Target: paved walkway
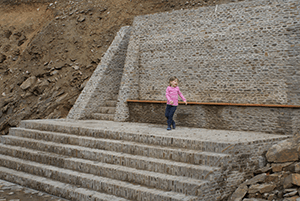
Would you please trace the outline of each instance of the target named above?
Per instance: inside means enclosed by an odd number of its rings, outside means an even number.
[[[66,201],[68,200],[64,199],[42,192],[38,191],[28,188],[9,182],[2,180],[0,180],[0,201]]]
[[[238,131],[221,130],[200,128],[184,127],[177,126],[175,130],[167,131],[166,126],[162,125],[154,124],[142,123],[124,122],[120,122],[92,120],[74,120],[61,119],[57,120],[32,120],[38,123],[38,121],[51,124],[58,125],[66,126],[67,127],[72,126],[73,128],[80,127],[85,128],[106,130],[115,131],[122,131],[130,133],[137,133],[154,135],[158,136],[181,137],[188,138],[193,140],[197,140],[214,142],[239,143],[256,142],[273,139],[285,138],[288,136],[282,135],[277,135],[264,133],[260,132]]]

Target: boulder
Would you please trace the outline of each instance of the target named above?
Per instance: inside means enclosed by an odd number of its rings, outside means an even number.
[[[270,192],[275,189],[276,185],[272,184],[254,184],[256,185],[251,185],[248,190],[248,193],[255,193],[259,192],[260,193],[266,193]]]
[[[300,201],[299,196],[293,196],[295,197],[286,198],[282,201]]]
[[[300,163],[296,163],[295,166],[295,173],[300,173]]]
[[[248,190],[248,189],[247,185],[243,184],[241,185],[240,185],[232,195],[229,200],[230,201],[241,201],[244,197],[246,194]]]
[[[290,192],[283,195],[283,197],[290,197],[294,196],[298,193],[296,189],[295,191]]]
[[[252,185],[258,183],[264,182],[267,177],[267,174],[265,173],[257,175],[244,183],[248,184],[246,185]]]
[[[259,174],[268,172],[273,169],[272,168],[270,165],[271,164],[268,164],[264,167],[259,169],[254,172],[255,174]]]
[[[21,87],[22,90],[25,90],[29,88],[33,85],[34,85],[36,81],[36,77],[34,76],[32,76],[30,77],[23,82],[20,87]]]
[[[292,179],[292,184],[299,186],[300,186],[300,174],[293,174],[291,175]]]
[[[288,175],[288,176],[284,178],[283,183],[283,187],[284,189],[291,188],[293,186],[293,182],[292,175]]]
[[[297,147],[295,147],[293,142],[289,140],[285,140],[281,142],[272,146],[268,151],[266,155],[268,163],[269,162],[277,162],[281,163],[288,162],[293,162],[298,160],[298,156]]]
[[[288,166],[292,164],[292,162],[288,162],[286,163],[273,163],[272,166],[272,171],[275,172],[279,172],[283,170],[283,168]]]
[[[300,171],[300,163],[299,162],[297,163],[292,163],[292,164],[288,166],[283,168],[283,171],[289,171],[293,173],[299,173]]]
[[[268,175],[265,181],[268,183],[268,182],[279,183],[280,181],[281,175],[282,177],[281,173],[276,173]]]

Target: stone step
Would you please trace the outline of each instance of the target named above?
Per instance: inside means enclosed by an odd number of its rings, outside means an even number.
[[[141,156],[137,156],[128,154],[102,150],[70,145],[31,139],[21,137],[6,135],[8,136],[2,136],[1,139],[2,143],[9,145],[15,146],[19,146],[37,150],[42,151],[48,152],[84,159],[102,162],[105,163],[120,165],[133,168],[166,174],[179,176],[183,176],[196,179],[205,180],[213,180],[218,177],[218,175],[220,168],[201,165],[186,164],[186,163],[172,161]]]
[[[115,114],[116,107],[100,107],[97,109],[98,113],[107,114]]]
[[[117,100],[106,100],[105,102],[105,106],[108,107],[116,107],[117,105]]]
[[[222,133],[224,131],[214,131],[216,134],[209,133],[205,133],[202,135],[197,129],[195,130],[202,136],[191,138],[184,136],[184,130],[181,131],[179,126],[176,130],[170,132],[165,129],[153,128],[149,128],[147,125],[143,127],[142,126],[138,127],[138,124],[123,122],[99,121],[83,121],[82,125],[76,122],[62,120],[58,121],[53,120],[49,121],[41,120],[28,120],[20,122],[20,128],[34,129],[43,131],[47,131],[63,133],[100,138],[119,140],[141,143],[145,144],[187,149],[205,151],[205,152],[226,153],[233,154],[231,149],[234,144],[227,139],[231,139],[226,130],[224,135],[218,133],[218,132]],[[204,136],[212,138],[207,140],[202,137]],[[155,131],[159,129],[159,132]],[[234,131],[230,132],[234,134]],[[256,138],[258,135],[255,135]]]
[[[201,165],[205,165],[209,166],[220,167],[227,164],[227,162],[231,160],[231,155],[219,153],[207,152],[200,151],[196,150],[180,149],[176,149],[172,148],[138,143],[126,141],[115,140],[98,138],[81,136],[67,134],[36,130],[20,128],[12,128],[10,131],[10,135],[14,136],[18,136],[22,137],[54,142],[75,145],[92,148],[111,151],[118,152],[128,153],[128,154],[145,156],[154,158],[165,159],[181,162],[194,164]]]
[[[61,155],[33,150],[21,147],[0,144],[0,154],[32,161],[67,169],[86,173],[90,173],[96,175],[118,180],[125,181],[149,187],[156,188],[163,190],[178,192],[185,192],[185,194],[196,194],[194,187],[206,185],[207,181],[188,178],[187,177],[175,176],[158,173],[142,170],[138,170],[134,168],[130,168],[122,166],[104,163],[81,159],[63,156]],[[2,163],[0,160],[0,166]]]
[[[114,114],[109,114],[97,113],[93,113],[92,116],[94,119],[99,120],[106,120],[113,121],[114,119]]]
[[[76,171],[68,170],[49,165],[47,165],[21,159],[17,159],[9,156],[1,155],[0,156],[1,165],[5,167],[9,167],[12,169],[18,169],[18,170],[26,173],[48,178],[54,180],[58,180],[61,182],[83,187],[94,191],[98,191],[102,193],[112,194],[115,196],[122,197],[126,199],[141,200],[145,198],[150,197],[157,201],[164,200],[193,200],[197,198],[194,196],[183,194],[183,192],[179,193],[170,191],[164,191],[152,188],[147,188],[139,185],[135,185],[130,183],[107,178],[99,176],[96,176],[92,174],[82,173]],[[196,194],[199,187],[200,189],[201,184],[198,186],[192,186],[193,190]]]
[[[20,185],[35,189],[46,192],[50,194],[65,198],[71,200],[89,201],[93,200],[102,201],[126,201],[127,199],[122,198],[107,194],[83,188],[68,184],[42,177],[22,172],[3,167],[0,166],[0,179],[19,184]]]

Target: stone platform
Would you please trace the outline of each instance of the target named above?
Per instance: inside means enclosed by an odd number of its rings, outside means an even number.
[[[235,186],[245,179],[246,175],[263,164],[263,155],[271,145],[289,137],[255,132],[229,131],[182,127],[178,127],[174,130],[168,132],[165,126],[149,124],[90,120],[29,120],[21,122],[20,127],[11,129],[9,135],[1,137],[0,150],[0,178],[12,182],[68,199],[75,200],[210,200],[216,200],[228,196]]]

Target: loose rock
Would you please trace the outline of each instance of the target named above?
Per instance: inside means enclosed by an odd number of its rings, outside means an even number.
[[[36,77],[34,76],[32,76],[30,77],[23,82],[20,87],[21,87],[21,89],[25,90],[29,88],[34,85],[36,81]]]

